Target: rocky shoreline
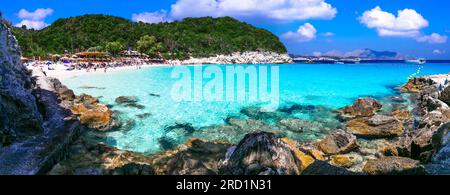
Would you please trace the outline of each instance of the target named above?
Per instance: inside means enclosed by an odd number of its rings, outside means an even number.
[[[196,64],[286,64],[293,63],[292,58],[287,54],[280,54],[272,52],[259,52],[256,51],[252,52],[241,52],[243,53],[238,52],[227,55],[218,55],[214,57],[202,58],[192,58],[185,60],[172,60],[168,62],[171,64],[189,65]]]
[[[363,98],[356,100],[354,104],[335,111],[341,125],[332,129],[331,133],[320,140],[298,142],[288,138],[285,132],[304,132],[306,127],[311,127],[317,125],[310,122],[286,117],[286,113],[291,113],[297,110],[305,110],[324,109],[297,105],[274,112],[265,112],[257,108],[244,108],[241,112],[249,117],[248,119],[228,118],[224,126],[204,127],[211,131],[226,132],[232,130],[243,135],[243,139],[233,144],[223,141],[207,141],[194,138],[174,146],[169,145],[165,151],[152,155],[148,155],[122,150],[109,146],[101,141],[105,136],[105,132],[118,130],[126,124],[121,123],[107,105],[100,104],[97,98],[84,94],[78,96],[56,79],[50,78],[38,71],[30,73],[20,63],[20,50],[15,39],[7,27],[0,23],[0,74],[0,109],[0,174],[13,175],[17,174],[94,175],[215,175],[219,174],[234,175],[335,175],[450,174],[450,136],[448,132],[450,127],[450,90],[449,83],[450,75],[434,75],[412,79],[400,89],[403,93],[409,93],[416,106],[412,111],[399,107],[386,111],[381,103],[371,98]],[[196,132],[187,124],[178,124],[168,129],[195,136]],[[131,106],[141,106],[131,97],[117,97],[117,102]],[[276,121],[276,126],[267,125],[263,119]]]

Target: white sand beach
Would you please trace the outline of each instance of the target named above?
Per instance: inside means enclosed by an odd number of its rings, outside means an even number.
[[[89,75],[98,75],[114,73],[126,70],[137,70],[146,68],[159,67],[169,67],[174,65],[166,64],[148,64],[140,65],[139,68],[136,66],[124,66],[112,68],[108,68],[105,73],[104,68],[98,68],[95,72],[92,68],[89,72],[85,69],[77,70],[79,69],[71,70],[67,70],[68,67],[61,64],[57,64],[55,65],[51,65],[52,70],[49,70],[46,65],[32,66],[27,66],[28,69],[33,70],[41,70],[41,69],[45,72],[48,77],[53,77],[62,80],[75,77]],[[33,76],[36,72],[41,72],[39,71],[33,71]]]

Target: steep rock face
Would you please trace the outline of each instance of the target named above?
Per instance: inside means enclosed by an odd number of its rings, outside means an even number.
[[[73,138],[77,135],[78,125],[78,121],[70,118],[71,112],[60,105],[60,101],[59,92],[55,90],[50,80],[42,74],[33,77],[20,62],[20,50],[14,37],[6,26],[0,22],[0,142],[0,175],[27,175],[44,173],[65,155],[65,150]]]
[[[43,131],[42,124],[43,119],[39,111],[35,96],[32,95],[31,91],[33,84],[28,72],[25,67],[20,64],[20,49],[15,38],[7,27],[2,23],[0,23],[0,111],[0,147],[3,145],[8,145],[29,135],[34,135]]]

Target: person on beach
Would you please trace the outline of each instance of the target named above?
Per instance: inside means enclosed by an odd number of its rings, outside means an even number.
[[[40,67],[40,70],[44,75],[45,76],[47,77],[47,75],[45,71],[44,71],[42,67]]]

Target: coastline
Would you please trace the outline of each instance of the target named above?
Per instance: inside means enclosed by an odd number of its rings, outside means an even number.
[[[73,70],[69,71],[64,69],[68,68],[62,65],[58,64],[57,66],[52,66],[56,68],[53,70],[46,70],[46,68],[44,68],[44,70],[48,77],[53,77],[58,79],[62,81],[66,79],[82,76],[91,75],[91,76],[100,75],[110,74],[119,72],[123,71],[134,70],[140,70],[135,66],[125,66],[113,68],[108,68],[106,72],[105,73],[103,68],[98,68],[97,71],[92,70],[88,72],[84,69],[78,70]],[[160,67],[173,67],[173,65],[163,64],[146,64],[138,66],[143,69],[147,68]],[[28,69],[33,71],[33,75],[35,71],[39,71],[40,67],[28,66]]]

